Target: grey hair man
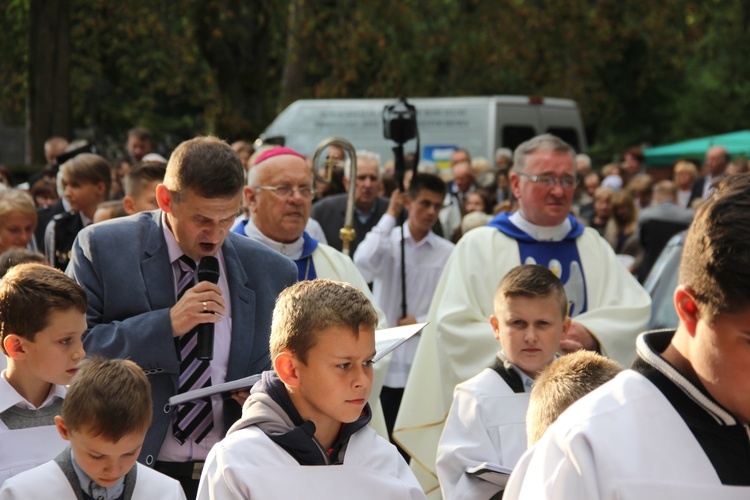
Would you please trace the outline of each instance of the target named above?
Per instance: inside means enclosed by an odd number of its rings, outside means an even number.
[[[370,151],[363,150],[357,152],[357,165],[354,200],[355,213],[352,226],[357,234],[349,247],[351,256],[365,236],[377,223],[388,208],[389,198],[378,197],[378,186],[382,176],[382,168],[379,155]],[[316,202],[312,208],[312,217],[320,223],[329,245],[338,250],[342,250],[343,244],[339,232],[344,225],[348,193],[344,193],[326,197]],[[349,180],[351,173],[350,161],[345,163],[344,183],[348,190]]]

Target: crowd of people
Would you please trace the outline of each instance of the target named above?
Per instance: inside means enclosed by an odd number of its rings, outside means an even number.
[[[658,172],[647,173],[641,149],[628,148],[620,161],[595,170],[590,159],[549,133],[496,153],[493,163],[456,148],[447,169],[411,158],[404,176],[372,151],[356,151],[356,164],[336,145],[325,151],[330,182],[317,181],[310,158],[293,149],[199,137],[183,142],[166,158],[156,153],[150,131],[137,127],[128,132],[126,160],[108,161],[84,145],[56,137],[44,144],[49,166],[18,187],[8,171],[0,175],[0,307],[3,370],[0,379],[0,498],[207,498],[585,498],[745,498],[750,491],[750,343],[746,329],[750,291],[747,280],[750,185],[747,162],[717,145],[707,150],[705,165],[680,160],[669,178]],[[641,284],[671,236],[689,228],[674,303],[680,322],[673,331],[645,333],[652,300]],[[426,322],[423,331],[375,364],[377,330]],[[353,241],[341,233],[350,199],[353,204]],[[259,382],[224,389],[222,384],[260,375]]]

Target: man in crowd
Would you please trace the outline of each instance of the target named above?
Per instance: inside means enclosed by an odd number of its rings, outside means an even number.
[[[126,148],[131,159],[133,165],[143,160],[143,157],[152,152],[153,148],[151,132],[147,129],[142,127],[136,127],[129,130],[127,140]]]
[[[493,362],[497,350],[486,319],[492,314],[493,295],[498,284],[507,271],[520,264],[540,264],[550,268],[563,281],[570,304],[569,314],[573,321],[562,347],[568,352],[580,349],[597,350],[623,364],[630,363],[635,351],[635,335],[645,327],[650,314],[651,299],[648,294],[618,261],[610,245],[592,229],[582,227],[570,214],[572,199],[577,182],[573,148],[556,137],[545,133],[521,144],[515,152],[510,184],[521,209],[513,214],[501,213],[486,227],[475,229],[462,238],[451,256],[441,278],[428,315],[430,323],[423,333],[395,426],[394,437],[413,458],[412,467],[428,466],[427,474],[418,474],[425,487],[433,487],[436,445],[457,384],[475,375]]]
[[[576,155],[576,165],[578,177],[582,179],[592,171],[592,162],[590,156],[586,154],[581,153]]]
[[[475,188],[475,176],[470,163],[466,161],[461,161],[452,165],[453,176],[453,180],[448,183],[448,188],[449,194],[455,198],[458,203],[463,215],[465,215],[465,204],[466,198]]]
[[[46,140],[44,144],[44,149],[45,157],[48,166],[57,165],[57,156],[65,152],[68,145],[67,139],[58,136],[54,136]]]
[[[211,447],[222,438],[230,425],[239,417],[244,394],[237,395],[238,402],[218,395],[171,408],[167,401],[175,394],[256,374],[270,367],[269,338],[272,312],[277,293],[296,281],[296,268],[289,259],[253,241],[228,231],[240,208],[244,178],[240,159],[225,142],[211,137],[200,137],[181,143],[170,158],[163,183],[155,189],[160,209],[85,228],[76,240],[68,273],[83,286],[89,297],[87,316],[89,331],[84,343],[88,353],[111,358],[130,358],[145,370],[151,381],[154,416],[138,460],[180,481],[189,499],[194,498],[202,465]],[[197,326],[208,322],[214,325],[213,359],[198,359],[196,350]],[[196,282],[196,265],[206,257],[216,257],[219,273],[217,284],[208,280]]]
[[[711,194],[714,184],[725,175],[726,169],[730,159],[729,154],[725,147],[716,144],[707,150],[705,163],[706,171],[706,175],[698,178],[693,184],[689,206],[692,206],[693,200],[699,199],[705,199]]]
[[[539,442],[518,461],[503,498],[510,499],[690,498],[735,499],[750,498],[750,345],[747,325],[750,320],[750,218],[747,208],[750,203],[750,175],[742,174],[722,180],[712,196],[702,204],[687,236],[680,265],[679,282],[673,298],[679,321],[676,331],[646,332],[637,338],[637,357],[630,368],[607,384],[572,405],[543,436]]]
[[[471,164],[471,158],[470,153],[465,148],[459,148],[454,150],[451,156],[451,168],[458,163],[465,162]]]
[[[638,219],[638,240],[644,251],[642,260],[638,268],[638,275],[639,281],[644,282],[650,270],[666,244],[673,235],[687,228],[692,221],[695,213],[692,209],[682,208],[677,205],[677,186],[673,181],[664,180],[655,184],[653,191],[653,199],[652,206],[640,212]]]
[[[623,180],[623,185],[626,186],[631,179],[640,174],[645,174],[646,172],[644,161],[645,161],[645,157],[641,148],[637,146],[634,146],[629,148],[624,152],[621,173]]]
[[[378,185],[381,179],[381,168],[379,155],[368,151],[358,151],[357,156],[357,166],[354,202],[355,210],[352,225],[356,233],[354,240],[350,243],[349,256],[353,255],[358,245],[379,220],[388,207],[389,199],[378,196]],[[344,247],[338,231],[344,226],[347,200],[347,194],[343,193],[326,197],[316,202],[312,209],[312,216],[322,227],[329,245],[340,251]],[[344,184],[348,190],[351,171],[350,162],[345,163]]]

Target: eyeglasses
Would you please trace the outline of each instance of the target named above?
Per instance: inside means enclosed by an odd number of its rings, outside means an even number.
[[[298,186],[280,185],[278,186],[257,186],[253,189],[260,190],[265,190],[272,191],[279,197],[285,199],[291,197],[295,191],[299,193],[302,198],[311,199],[318,192],[312,186],[306,185]]]
[[[574,187],[578,184],[578,180],[575,176],[569,177],[557,177],[550,175],[532,175],[521,173],[519,173],[520,176],[526,178],[547,188],[553,188],[558,182],[563,189],[569,189]]]

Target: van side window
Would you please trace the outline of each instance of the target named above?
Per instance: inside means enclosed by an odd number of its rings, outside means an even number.
[[[502,146],[515,150],[517,146],[537,135],[537,133],[534,127],[525,125],[505,125],[502,129],[502,135],[500,143]]]
[[[565,127],[548,127],[547,132],[558,137],[567,143],[574,148],[576,152],[580,152],[581,150],[579,139],[577,131],[573,128]]]

